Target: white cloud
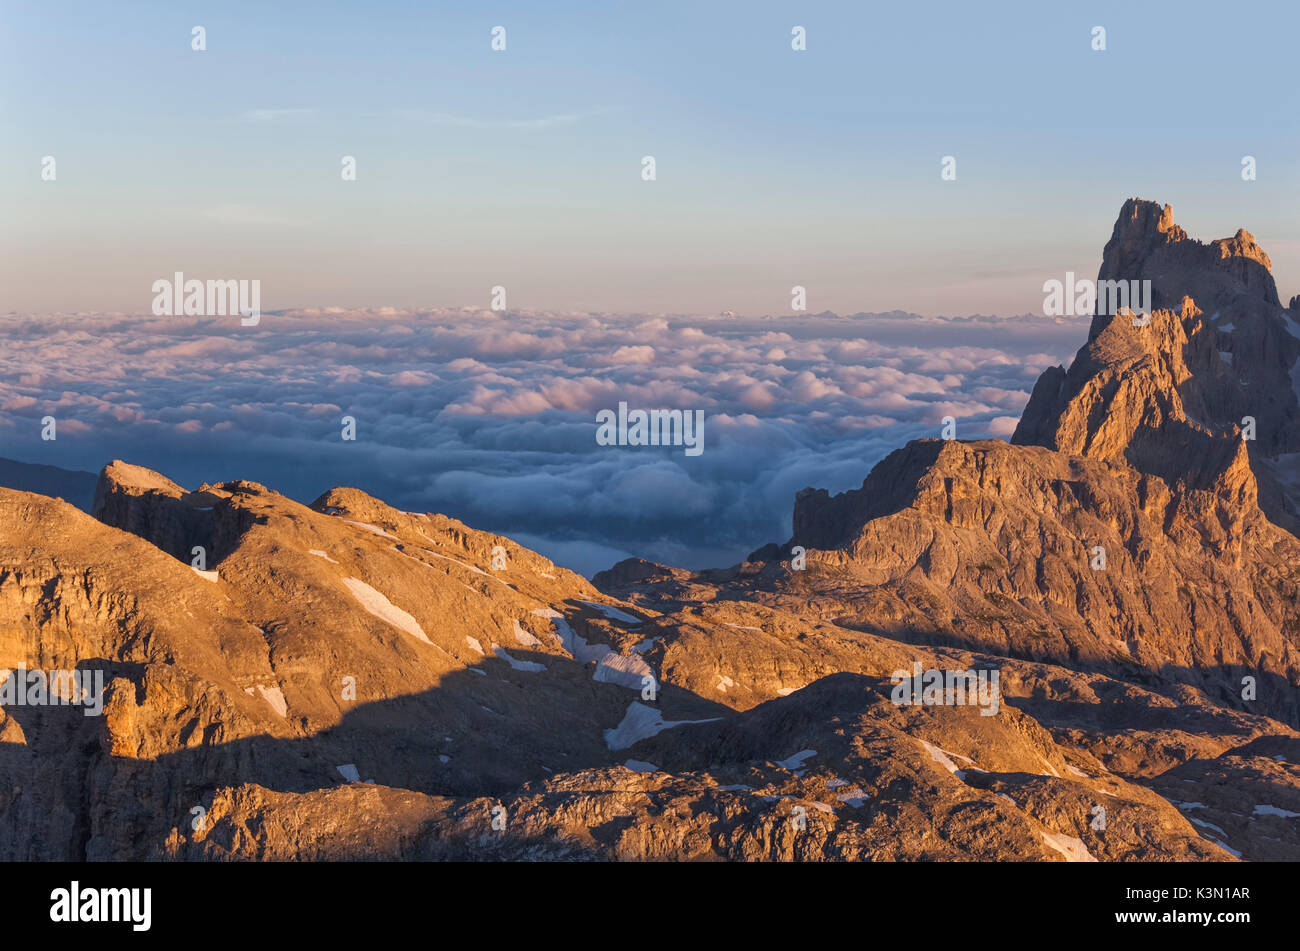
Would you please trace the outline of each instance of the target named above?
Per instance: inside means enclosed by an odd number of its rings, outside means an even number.
[[[1008,437],[1034,380],[1024,368],[1069,360],[1086,329],[997,320],[983,327],[896,319],[700,319],[446,311],[340,310],[336,308],[264,314],[257,329],[240,328],[238,319],[135,316],[0,317],[0,423],[8,433],[5,456],[52,462],[39,438],[39,419],[50,412],[59,418],[58,464],[95,469],[114,456],[158,469],[185,484],[247,477],[306,501],[334,485],[356,485],[403,509],[446,512],[474,526],[507,534],[588,573],[627,553],[689,567],[728,563],[767,542],[788,539],[793,495],[806,484],[838,491],[858,486],[874,463],[911,438],[938,435],[942,416],[956,416],[959,438]],[[595,441],[595,412],[624,401],[632,408],[704,410],[706,451],[691,459],[678,447],[599,447]],[[357,419],[357,441],[339,438],[343,415]]]

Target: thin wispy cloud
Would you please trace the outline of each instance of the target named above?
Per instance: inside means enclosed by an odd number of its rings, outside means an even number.
[[[305,118],[316,114],[316,109],[300,108],[292,108],[272,109],[265,108],[249,110],[239,116],[243,121],[254,122],[272,122]]]
[[[429,112],[424,110],[404,109],[394,110],[393,114],[403,119],[464,128],[487,129],[540,130],[572,125],[610,110],[603,108],[585,112],[553,115],[531,118],[513,118],[509,119],[472,117],[440,112]]]

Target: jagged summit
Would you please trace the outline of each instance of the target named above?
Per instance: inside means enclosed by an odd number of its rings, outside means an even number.
[[[1173,207],[1132,197],[1124,203],[1103,253],[1097,281],[1152,281],[1152,308],[1180,310],[1183,297],[1191,297],[1206,315],[1226,306],[1249,307],[1257,302],[1274,311],[1281,310],[1269,259],[1248,232],[1239,229],[1235,236],[1205,243],[1191,238],[1173,220]],[[1112,315],[1097,313],[1090,329],[1090,339],[1111,322]]]
[[[1144,326],[1130,314],[1097,314],[1088,338],[1069,368],[1051,367],[1039,378],[1011,441],[1128,464],[1176,485],[1221,492],[1229,497],[1253,494],[1245,459],[1264,483],[1265,507],[1279,523],[1292,526],[1300,496],[1289,475],[1289,455],[1300,451],[1300,314],[1284,310],[1278,299],[1269,258],[1247,231],[1207,244],[1191,239],[1173,222],[1171,206],[1131,199],[1124,204],[1104,253],[1098,281],[1151,281],[1153,310]]]

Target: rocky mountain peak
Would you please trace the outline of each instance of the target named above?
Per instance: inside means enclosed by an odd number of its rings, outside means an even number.
[[[91,514],[100,521],[146,539],[181,561],[190,562],[194,546],[203,546],[210,555],[214,531],[213,505],[218,499],[209,491],[190,492],[157,472],[114,459],[101,470],[96,486]]]
[[[1279,684],[1292,683],[1300,668],[1295,639],[1300,487],[1300,325],[1278,303],[1267,256],[1247,231],[1207,244],[1191,239],[1173,221],[1171,208],[1134,199],[1125,203],[1103,255],[1102,280],[1151,280],[1154,302],[1142,311],[1100,315],[1070,366],[1048,368],[1037,382],[1010,443],[919,440],[889,455],[870,472],[861,488],[834,495],[809,487],[796,497],[791,541],[752,556],[769,566],[752,579],[737,573],[733,584],[780,592],[773,601],[813,613],[834,602],[836,624],[911,631],[913,636],[1024,651],[1035,657],[1103,658],[1102,664],[1135,662],[1151,672],[1260,665],[1273,671]],[[807,550],[807,569],[793,572],[772,566],[798,546]],[[1281,691],[1276,709],[1283,716],[1297,715],[1291,692]],[[851,608],[841,603],[846,591],[855,591]],[[1249,602],[1249,621],[1237,611]]]
[[[1281,309],[1268,255],[1259,247],[1250,233],[1241,228],[1234,236],[1205,243],[1191,238],[1174,222],[1172,206],[1134,198],[1124,202],[1104,251],[1097,282],[1117,281],[1126,283],[1150,281],[1150,308],[1178,309],[1182,298],[1189,295],[1207,315],[1229,307],[1242,309],[1275,311]],[[1090,329],[1090,338],[1100,333],[1117,315],[1098,310]]]
[[[1172,220],[1172,207],[1131,199],[1124,205],[1103,254],[1099,281],[1150,282],[1150,314],[1097,313],[1087,340],[1069,367],[1050,368],[1038,380],[1011,442],[1128,464],[1173,486],[1214,491],[1233,497],[1255,497],[1254,479],[1240,460],[1254,459],[1256,473],[1270,483],[1265,492],[1271,517],[1287,525],[1298,501],[1289,487],[1275,485],[1273,459],[1300,450],[1300,384],[1294,370],[1300,357],[1300,325],[1288,316],[1278,300],[1269,257],[1246,230],[1207,244],[1191,239]]]

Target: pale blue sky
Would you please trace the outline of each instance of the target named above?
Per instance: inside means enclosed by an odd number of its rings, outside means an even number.
[[[1041,283],[1070,269],[1092,275],[1120,204],[1132,194],[1174,204],[1177,220],[1196,238],[1222,237],[1246,226],[1273,257],[1282,294],[1300,293],[1300,131],[1294,45],[1300,16],[1294,3],[1149,2],[893,4],[730,2],[432,4],[408,2],[3,2],[0,16],[0,311],[148,310],[152,281],[182,269],[188,276],[261,279],[264,309],[309,306],[486,306],[491,285],[506,285],[511,307],[637,312],[784,313],[792,283],[808,286],[810,310],[1020,313],[1041,307]],[[499,23],[508,29],[508,51],[491,52],[489,30]],[[1242,182],[1239,163],[1247,153],[1259,161],[1259,180]],[[939,180],[941,156],[957,156],[958,181]],[[340,180],[340,156],[357,156],[358,181]],[[56,156],[58,181],[40,181],[41,156]],[[808,51],[790,50],[790,27],[807,27]],[[656,156],[658,181],[640,181],[640,158]],[[1090,50],[1092,26],[1107,27],[1108,51]],[[207,51],[190,50],[191,26],[207,28]]]

